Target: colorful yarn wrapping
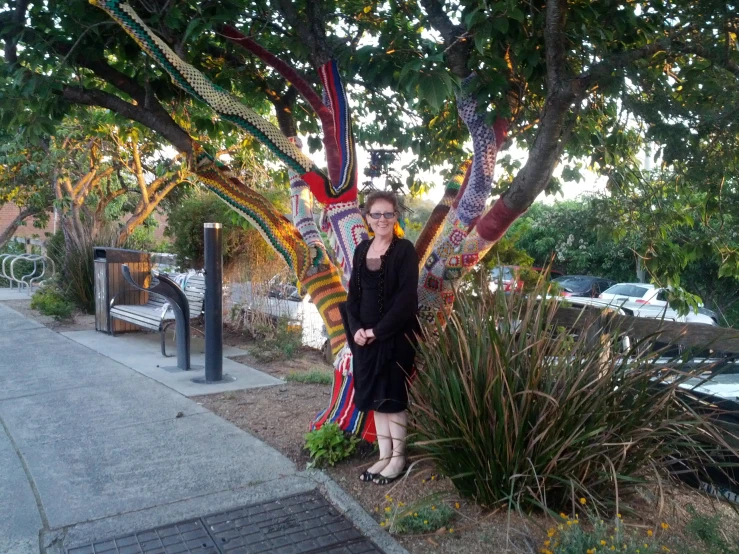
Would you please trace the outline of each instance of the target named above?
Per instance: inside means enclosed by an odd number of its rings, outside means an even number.
[[[281,133],[279,129],[247,107],[227,92],[210,81],[198,70],[178,57],[163,41],[152,32],[138,16],[131,6],[120,0],[88,0],[94,5],[102,9],[121,25],[124,29],[170,76],[175,84],[196,98],[206,103],[224,119],[232,122],[261,142],[289,167],[296,171],[313,190],[331,190],[330,180],[310,159],[301,152]]]
[[[324,89],[322,101],[307,81],[293,68],[257,43],[231,26],[222,26],[222,32],[227,38],[255,55],[270,66],[295,87],[317,114],[320,120],[324,135],[323,139],[331,184],[331,190],[311,189],[315,196],[321,203],[346,202],[356,199],[357,189],[357,163],[348,102],[336,60],[331,60],[318,69]]]
[[[210,155],[198,148],[195,157],[195,172],[203,184],[236,211],[248,220],[285,261],[315,304],[326,327],[332,352],[337,356],[345,344],[343,325],[338,307],[340,303],[346,301],[346,292],[341,280],[341,274],[332,263],[320,240],[307,243],[296,226],[275,210],[271,203],[254,191],[245,186],[225,165],[213,159]]]
[[[451,207],[460,191],[460,187],[465,186],[469,176],[471,161],[467,161],[461,165],[451,178],[446,184],[444,195],[438,204],[434,207],[415,244],[416,252],[419,259],[419,267],[422,267],[438,237],[441,232],[442,227]]]

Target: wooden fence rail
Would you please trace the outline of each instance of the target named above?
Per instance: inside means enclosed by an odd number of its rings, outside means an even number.
[[[709,348],[713,351],[734,354],[739,354],[739,330],[718,327],[700,323],[684,323],[606,313],[595,307],[586,306],[582,308],[562,307],[558,309],[555,318],[557,324],[575,330],[587,329],[594,324],[596,328],[615,329],[633,339],[640,339],[651,336],[660,342],[680,345],[686,347],[705,349]]]

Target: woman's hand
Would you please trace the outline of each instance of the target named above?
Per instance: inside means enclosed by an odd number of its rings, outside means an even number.
[[[368,329],[370,330],[364,330],[365,335],[367,344],[370,344],[374,341],[376,337],[375,337],[372,329]]]
[[[354,338],[354,342],[358,345],[363,346],[368,343],[367,342],[367,338],[365,329],[360,329],[355,333]]]

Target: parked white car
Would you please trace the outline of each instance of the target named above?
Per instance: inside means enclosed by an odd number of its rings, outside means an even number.
[[[659,288],[652,284],[638,283],[618,283],[603,291],[599,296],[600,299],[618,304],[625,302],[630,302],[638,304],[667,307],[667,289]]]
[[[673,321],[705,323],[712,325],[718,325],[718,318],[715,312],[704,307],[701,303],[697,313],[691,312],[685,316],[678,316],[675,311],[669,308],[668,297],[668,289],[657,287],[653,284],[637,283],[618,283],[605,290],[599,295],[599,299],[621,306],[625,306],[631,311],[640,311],[642,314],[633,314],[639,317],[662,318]]]

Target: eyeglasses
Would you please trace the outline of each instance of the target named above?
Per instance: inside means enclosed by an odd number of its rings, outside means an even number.
[[[385,219],[389,220],[395,217],[397,212],[387,212],[381,213],[377,212],[379,213],[370,213],[368,214],[372,219],[377,220],[384,216]]]

